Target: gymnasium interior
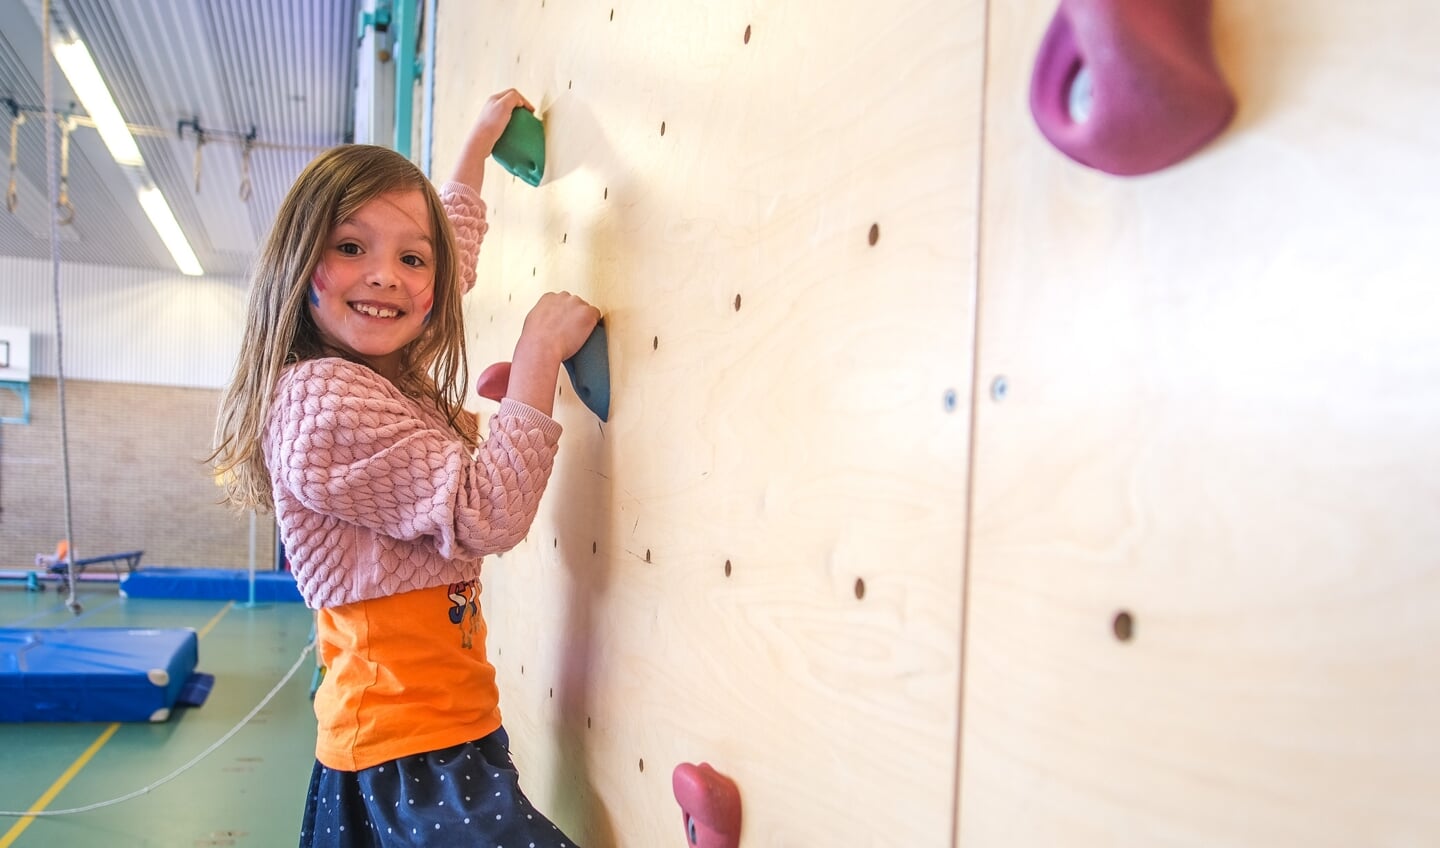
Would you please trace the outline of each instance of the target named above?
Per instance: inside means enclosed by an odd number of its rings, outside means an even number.
[[[229,510],[209,463],[218,402],[239,354],[250,273],[282,199],[309,160],[342,142],[385,144],[445,181],[486,96],[514,86],[536,106],[535,134],[487,163],[488,231],[464,310],[469,377],[511,354],[529,308],[544,291],[571,290],[601,309],[607,333],[598,370],[562,374],[553,415],[565,430],[541,510],[524,543],[484,562],[482,605],[517,767],[533,801],[585,846],[1028,848],[1440,846],[1440,248],[1440,6],[1418,0],[1009,0],[699,0],[0,0],[0,139],[8,143],[6,210],[0,213],[0,848],[295,845],[315,751],[314,693],[326,680],[273,514]],[[465,405],[485,419],[497,407],[471,387]]]

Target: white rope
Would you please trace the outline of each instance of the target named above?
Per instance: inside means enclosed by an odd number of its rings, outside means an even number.
[[[245,717],[217,741],[183,765],[162,778],[142,788],[112,799],[79,807],[58,810],[22,811],[0,810],[0,818],[31,817],[48,817],[77,814],[115,805],[141,796],[173,780],[200,762],[222,746],[252,720],[294,676],[314,647],[313,640],[305,646],[292,666],[283,677]]]

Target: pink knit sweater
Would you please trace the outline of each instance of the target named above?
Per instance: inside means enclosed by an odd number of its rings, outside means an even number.
[[[561,428],[552,418],[520,402],[506,398],[490,421],[488,436],[473,456],[433,405],[407,397],[383,377],[365,366],[338,357],[304,361],[287,368],[278,383],[263,443],[281,536],[303,599],[312,608],[330,607],[477,578],[482,556],[508,550],[526,537],[551,473]],[[486,231],[484,204],[470,187],[449,182],[441,193],[456,232],[465,291],[474,285],[477,248]]]

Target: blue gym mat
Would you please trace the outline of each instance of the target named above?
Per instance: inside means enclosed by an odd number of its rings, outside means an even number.
[[[198,658],[198,637],[193,629],[80,628],[24,629],[0,628],[0,722],[158,722],[167,720],[193,674]]]
[[[143,568],[129,575],[121,582],[120,591],[128,598],[155,598],[247,601],[249,597],[249,571],[219,569]],[[292,574],[288,572],[263,572],[256,574],[255,597],[256,602],[302,602],[301,597]]]

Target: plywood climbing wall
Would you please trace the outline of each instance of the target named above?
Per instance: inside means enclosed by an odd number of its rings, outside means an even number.
[[[441,3],[436,72],[435,176],[443,178],[485,96],[515,85],[542,109],[549,165],[538,189],[491,167],[485,190],[493,221],[468,311],[473,371],[509,355],[527,310],[543,290],[571,289],[602,308],[609,331],[614,399],[609,424],[600,424],[564,389],[556,414],[567,429],[546,505],[526,543],[486,567],[484,600],[506,717],[529,793],[589,847],[685,845],[669,778],[676,763],[708,761],[742,788],[747,845],[943,845],[953,836],[963,556],[965,543],[983,5],[952,0],[686,4],[655,0]]]
[[[1216,2],[1219,57],[1241,100],[1237,121],[1215,145],[1176,168],[1132,181],[1108,177],[1070,163],[1043,142],[1025,109],[1031,62],[1055,2],[990,3],[973,531],[966,644],[959,844],[966,846],[1424,846],[1440,840],[1440,443],[1440,294],[1436,294],[1440,129],[1434,45],[1440,44],[1440,11],[1431,3]]]

